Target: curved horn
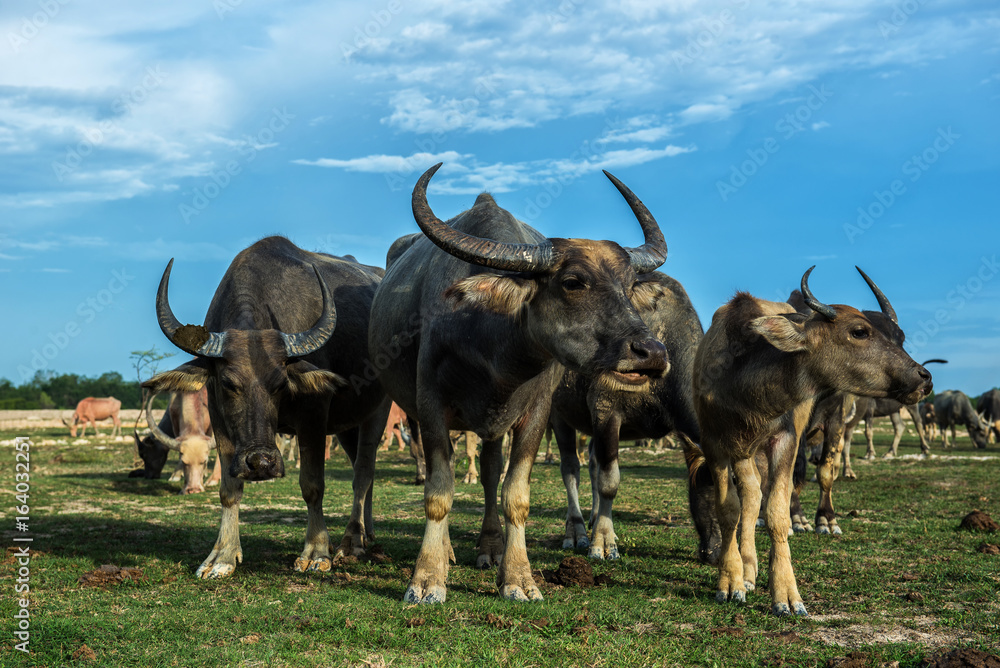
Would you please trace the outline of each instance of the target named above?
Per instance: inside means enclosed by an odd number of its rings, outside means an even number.
[[[182,325],[175,317],[169,305],[167,295],[169,278],[173,261],[173,257],[169,262],[163,274],[157,291],[156,304],[157,320],[164,335],[177,347],[193,355],[201,357],[218,358],[223,357],[225,338],[225,333],[209,332],[205,327],[194,325]]]
[[[663,264],[667,257],[667,247],[662,232],[652,215],[638,197],[618,179],[607,171],[602,170],[622,195],[639,222],[644,234],[645,244],[637,248],[624,248],[631,260],[632,266],[635,272],[641,274],[653,271]]]
[[[300,357],[305,356],[321,348],[331,337],[336,326],[337,316],[333,298],[326,283],[321,277],[317,268],[313,265],[314,272],[319,283],[322,296],[322,309],[320,317],[313,327],[307,331],[293,334],[280,333],[288,357]]]
[[[811,291],[808,286],[808,278],[815,267],[813,264],[804,274],[801,280],[800,289],[805,302],[811,309],[832,321],[836,318],[836,311],[832,307],[817,300]]]
[[[524,272],[544,271],[553,265],[553,252],[551,243],[547,240],[539,244],[530,244],[499,242],[466,234],[451,227],[436,217],[427,203],[426,192],[429,181],[443,163],[438,163],[429,169],[420,177],[412,193],[412,208],[414,217],[419,227],[430,240],[451,255],[470,263],[501,270]]]
[[[158,423],[153,419],[152,412],[152,404],[156,394],[154,393],[147,404],[146,409],[147,425],[155,439],[170,449],[175,451],[180,452],[180,444],[178,440],[165,434],[158,426]]]
[[[936,363],[947,364],[949,360],[935,358],[934,359],[930,359],[925,361],[921,364],[921,366],[925,366],[930,363]]]
[[[891,321],[898,324],[897,316],[887,297],[882,292],[878,287],[867,275],[863,270],[856,266],[857,269],[875,295],[881,310]]]

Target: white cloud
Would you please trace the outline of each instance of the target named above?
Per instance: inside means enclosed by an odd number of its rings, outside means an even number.
[[[825,121],[822,121],[811,124],[811,129],[814,131],[818,131],[826,128],[831,127],[830,123]]]
[[[423,152],[413,154],[409,156],[397,156],[380,154],[351,159],[335,159],[323,158],[315,160],[296,159],[291,162],[297,164],[330,168],[339,168],[348,171],[374,173],[409,173],[419,169],[423,170],[430,166],[439,162],[454,163],[470,157],[453,151],[446,151],[436,154]]]

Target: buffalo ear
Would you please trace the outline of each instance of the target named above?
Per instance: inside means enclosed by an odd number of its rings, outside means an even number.
[[[286,365],[289,387],[289,391],[293,394],[324,394],[336,392],[339,388],[348,385],[347,381],[341,376],[330,371],[321,369],[303,360],[299,360]]]
[[[194,392],[199,390],[206,384],[210,374],[210,360],[203,358],[197,358],[170,371],[164,372],[153,377],[142,383],[141,387],[152,390],[153,394],[176,392]]]
[[[669,290],[658,281],[640,281],[634,287],[631,300],[637,311],[645,313],[654,311],[659,300],[668,294]]]
[[[532,299],[537,291],[537,282],[531,279],[495,274],[476,274],[455,283],[445,291],[444,297],[455,305],[467,304],[502,315],[516,315],[524,305]]]
[[[808,350],[808,343],[803,324],[794,322],[781,315],[773,315],[756,318],[749,323],[750,330],[761,336],[777,349],[789,353]]]

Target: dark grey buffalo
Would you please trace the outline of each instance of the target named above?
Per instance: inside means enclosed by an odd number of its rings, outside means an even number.
[[[685,290],[678,281],[660,272],[638,276],[641,288],[635,290],[633,300],[636,310],[654,336],[665,344],[671,372],[642,386],[611,383],[601,377],[590,377],[567,370],[553,398],[551,422],[560,450],[561,473],[567,490],[568,507],[563,548],[590,548],[589,557],[596,559],[616,559],[619,555],[612,519],[612,505],[618,490],[618,459],[619,441],[662,437],[676,430],[698,442],[700,435],[691,392],[691,374],[696,349],[703,335],[702,326]],[[580,464],[576,448],[576,431],[590,435],[590,466],[592,498],[590,521],[592,536],[588,539],[579,502]],[[596,478],[599,471],[612,471],[611,482],[602,487]]]
[[[967,396],[959,390],[948,390],[936,395],[933,401],[935,414],[945,448],[953,447],[956,436],[956,426],[964,425],[977,448],[983,449],[987,447],[988,426],[976,412]],[[953,443],[949,444],[947,430],[950,430]]]
[[[996,441],[1000,442],[1000,389],[993,388],[981,395],[977,401],[977,411],[982,417],[987,424],[990,434],[995,437]]]
[[[529,505],[529,476],[549,415],[552,396],[566,368],[612,385],[640,389],[669,369],[665,347],[651,333],[632,304],[636,294],[650,290],[638,277],[656,269],[666,258],[666,246],[655,220],[642,203],[618,179],[608,176],[627,201],[645,233],[645,245],[627,249],[611,241],[546,238],[499,207],[489,194],[480,194],[473,207],[445,223],[436,217],[426,202],[426,187],[439,164],[420,177],[413,193],[413,215],[426,237],[404,241],[409,245],[390,266],[373,303],[370,352],[387,392],[420,426],[427,471],[424,489],[425,533],[405,601],[428,603],[445,601],[448,560],[453,557],[447,524],[454,492],[453,453],[449,430],[472,430],[483,440],[482,481],[486,497],[477,564],[498,566],[497,582],[503,597],[514,600],[541,600],[526,553],[525,528]],[[496,499],[503,436],[513,428],[513,443],[501,497],[507,533],[501,531]],[[599,471],[596,482],[602,489],[617,485],[617,468]]]
[[[801,295],[812,313],[806,317],[784,302],[769,302],[741,292],[717,311],[697,352],[693,378],[694,397],[701,433],[706,468],[710,469],[715,489],[715,504],[721,535],[717,600],[742,602],[755,585],[758,565],[754,531],[763,493],[754,458],[759,449],[767,453],[769,478],[766,519],[771,544],[768,585],[774,614],[807,614],[795,581],[788,542],[790,497],[793,467],[802,435],[806,432],[816,400],[828,393],[839,392],[865,396],[890,396],[911,405],[930,392],[931,375],[915,361],[866,314],[850,306],[824,304],[814,297],[806,284],[811,269],[802,277]],[[890,312],[888,301],[866,276],[886,315]]]
[[[370,307],[383,270],[343,258],[304,251],[283,237],[267,237],[239,253],[226,272],[210,304],[204,326],[182,325],[170,310],[167,295],[172,259],[162,276],[156,300],[158,322],[167,339],[196,358],[143,384],[155,392],[195,391],[207,384],[209,411],[223,471],[220,492],[222,511],[218,541],[196,574],[206,579],[229,576],[243,556],[239,537],[238,510],[245,480],[258,481],[284,476],[284,462],[275,444],[275,433],[296,434],[301,455],[300,487],[309,512],[305,548],[294,564],[295,570],[330,570],[330,540],[323,513],[325,435],[337,434],[354,467],[354,502],[340,551],[358,555],[372,538],[371,498],[375,453],[386,422],[389,402],[377,381],[348,385],[347,378],[365,376]]]

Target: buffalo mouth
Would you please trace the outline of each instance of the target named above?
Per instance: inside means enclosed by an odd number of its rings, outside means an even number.
[[[665,374],[663,368],[640,368],[616,369],[608,370],[599,375],[599,379],[603,384],[611,389],[626,391],[641,391],[646,389],[653,380],[661,377]]]

